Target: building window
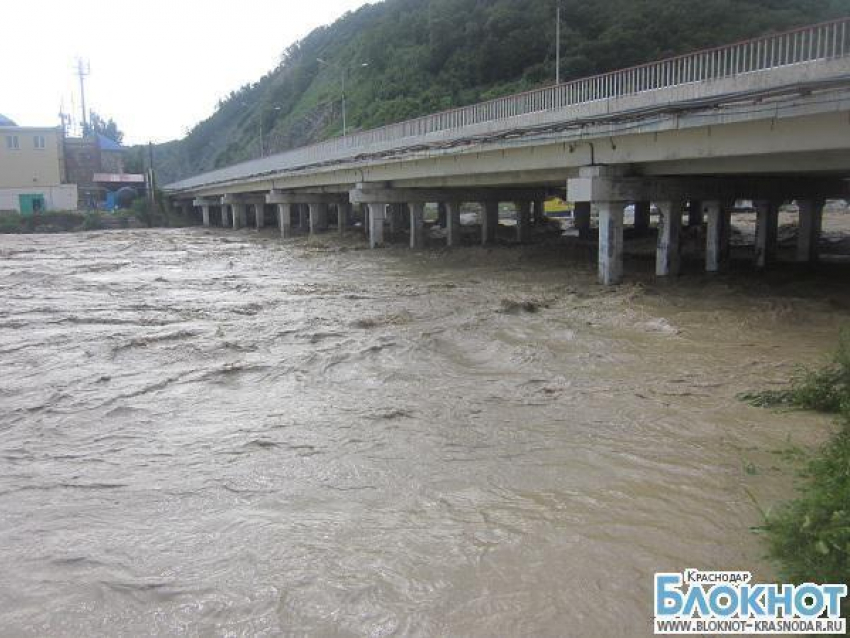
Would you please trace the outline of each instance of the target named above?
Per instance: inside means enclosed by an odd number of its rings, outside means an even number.
[[[6,148],[9,150],[19,150],[19,141],[18,136],[14,135],[6,135]]]
[[[37,135],[33,137],[34,148],[41,150],[45,149],[46,143],[45,136]]]

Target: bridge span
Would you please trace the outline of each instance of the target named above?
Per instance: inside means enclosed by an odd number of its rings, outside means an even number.
[[[282,237],[289,238],[298,227],[317,233],[327,231],[332,220],[343,233],[357,216],[363,220],[372,248],[386,242],[385,225],[394,230],[408,223],[411,247],[424,244],[423,209],[429,203],[441,205],[448,246],[460,245],[460,206],[464,203],[481,203],[481,243],[495,242],[500,201],[517,204],[516,240],[529,241],[532,218],[542,219],[544,198],[555,194],[575,203],[574,221],[581,234],[588,234],[592,215],[599,218],[599,281],[610,285],[622,280],[624,207],[634,205],[634,226],[648,228],[651,202],[660,213],[655,274],[664,277],[679,273],[679,231],[686,208],[690,224],[706,224],[705,270],[722,271],[729,258],[730,217],[735,200],[753,200],[757,211],[755,265],[764,267],[776,252],[778,209],[784,202],[797,201],[799,213],[797,260],[816,260],[824,200],[847,197],[850,172],[850,17],[530,91],[353,134],[198,175],[164,187],[175,206],[200,208],[204,226],[217,218],[236,229],[247,224],[249,208],[259,229],[273,206]]]

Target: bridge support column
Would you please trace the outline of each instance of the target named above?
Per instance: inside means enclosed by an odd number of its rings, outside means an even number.
[[[724,230],[728,225],[727,218],[728,212],[722,205],[720,201],[709,201],[704,204],[707,220],[706,246],[705,253],[705,263],[706,271],[710,273],[718,273],[725,265],[725,257],[723,248]]]
[[[755,203],[757,213],[755,241],[755,267],[761,269],[776,260],[778,228],[778,214],[779,202],[771,200],[760,200]]]
[[[818,248],[822,227],[822,220],[824,200],[808,200],[798,200],[799,211],[796,262],[814,262],[818,260]]]
[[[223,204],[220,206],[221,216],[221,224],[223,228],[227,228],[231,225],[229,213],[227,205]]]
[[[368,204],[369,230],[369,236],[370,248],[373,249],[384,245],[384,224],[386,216],[386,204]]]
[[[210,205],[201,205],[202,215],[202,222],[204,227],[210,227]]]
[[[624,202],[593,202],[592,206],[597,212],[599,221],[598,274],[599,282],[604,285],[614,285],[621,282],[623,271],[623,232]]]
[[[635,201],[634,208],[634,227],[636,232],[640,235],[644,235],[648,233],[650,227],[651,209],[651,201]]]
[[[446,204],[442,202],[437,203],[438,213],[438,226],[445,229],[448,223],[447,218],[447,213]]]
[[[528,201],[521,201],[516,203],[517,213],[516,238],[519,243],[524,243],[528,241],[530,234],[530,217],[531,203]]]
[[[326,230],[328,226],[328,205],[324,203],[318,203],[316,204],[309,204],[309,214],[310,234],[313,235]]]
[[[255,215],[255,228],[259,230],[265,227],[265,205],[259,203],[254,205]]]
[[[497,236],[497,232],[499,221],[499,201],[486,201],[483,206],[482,229],[482,244],[486,245],[495,243]]]
[[[424,203],[409,203],[410,233],[410,247],[413,249],[422,249],[425,245],[424,222]]]
[[[574,205],[573,217],[574,227],[578,230],[580,239],[585,239],[589,238],[591,226],[591,202],[575,202]]]
[[[702,226],[703,221],[703,205],[701,201],[697,200],[690,200],[688,211],[688,227]]]
[[[445,202],[447,218],[447,235],[447,246],[452,247],[459,246],[461,238],[460,210],[461,206],[461,202]]]
[[[277,209],[278,221],[281,237],[285,239],[292,237],[292,204],[277,204]]]
[[[245,204],[232,204],[231,207],[233,214],[233,229],[236,230],[243,228],[247,222],[247,213]]]
[[[534,212],[534,225],[537,226],[543,225],[545,222],[545,200],[541,199],[538,199],[533,202]]]
[[[309,220],[309,212],[307,206],[303,204],[295,204],[298,212],[298,226],[300,230],[304,232],[308,232],[310,227]]]
[[[677,276],[680,271],[680,233],[682,221],[683,202],[674,200],[658,203],[661,215],[657,244],[656,265],[656,276]]]
[[[343,235],[348,227],[351,205],[347,203],[337,204],[337,227],[339,235]]]

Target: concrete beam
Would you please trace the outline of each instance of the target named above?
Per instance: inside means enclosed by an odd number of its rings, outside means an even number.
[[[324,204],[328,205],[335,204],[348,203],[348,198],[346,193],[328,193],[306,192],[284,192],[274,191],[265,196],[265,202],[271,204]]]
[[[264,195],[244,194],[223,194],[220,199],[220,203],[231,205],[235,204],[246,205],[254,205],[260,203],[265,203]]]
[[[406,188],[394,189],[375,189],[363,188],[350,191],[349,196],[352,203],[424,203],[455,201],[462,203],[493,201],[515,201],[545,199],[545,189],[535,189],[521,188],[517,189],[503,188],[484,189],[480,188],[464,189],[410,189]]]

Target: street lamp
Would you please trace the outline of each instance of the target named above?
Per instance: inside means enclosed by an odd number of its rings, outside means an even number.
[[[258,120],[258,126],[260,150],[260,156],[261,158],[265,156],[263,113],[260,112]],[[278,105],[271,105],[271,110],[275,111],[279,111],[283,108]],[[248,102],[242,101],[240,103],[242,107],[247,108],[251,106]]]
[[[347,125],[346,102],[346,76],[348,69],[348,67],[329,62],[317,57],[317,62],[326,66],[338,69],[341,73],[342,105],[343,137],[347,136]],[[369,63],[361,63],[358,67],[364,68],[369,66]]]

